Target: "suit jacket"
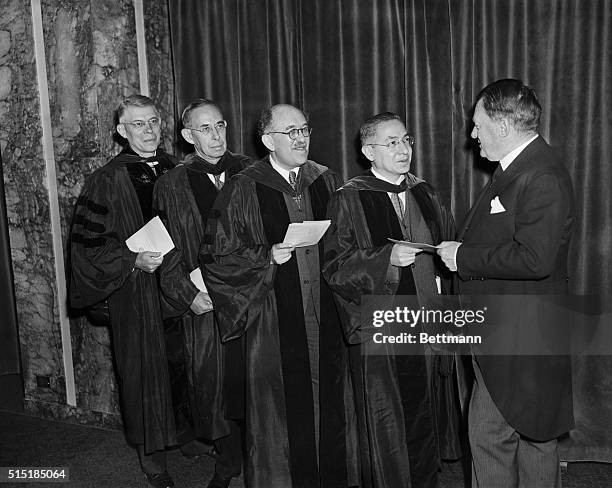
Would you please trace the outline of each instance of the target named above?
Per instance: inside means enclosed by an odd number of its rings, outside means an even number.
[[[551,295],[566,294],[568,289],[567,256],[574,220],[574,208],[572,186],[568,172],[554,152],[542,138],[538,137],[525,148],[505,171],[498,170],[491,184],[484,190],[470,212],[459,234],[462,245],[458,248],[457,259],[460,293],[474,295]],[[475,355],[486,385],[495,403],[507,422],[523,435],[536,440],[550,440],[568,431],[573,425],[570,358],[566,356],[481,356]],[[497,196],[506,211],[491,214],[490,202]]]

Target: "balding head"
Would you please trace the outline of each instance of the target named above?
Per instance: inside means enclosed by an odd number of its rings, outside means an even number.
[[[273,160],[281,166],[290,170],[305,163],[308,156],[310,137],[310,131],[305,113],[295,106],[286,104],[277,104],[263,111],[258,125],[259,133],[263,143],[270,153]]]

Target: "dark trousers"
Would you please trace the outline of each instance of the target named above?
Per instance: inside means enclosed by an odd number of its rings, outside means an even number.
[[[215,441],[214,445],[217,452],[215,471],[218,475],[224,478],[235,477],[239,476],[242,470],[242,431],[240,422],[232,420],[227,420],[230,427],[230,434]]]
[[[215,472],[220,476],[226,478],[239,476],[242,470],[242,431],[240,422],[228,420],[230,427],[230,434],[213,442],[217,453],[216,457]],[[166,451],[156,451],[150,454],[145,454],[143,445],[137,445],[137,451],[139,459],[143,472],[147,474],[156,474],[167,470],[167,466]]]
[[[167,466],[166,457],[166,451],[156,451],[150,454],[145,454],[143,445],[137,445],[137,451],[139,459],[143,472],[147,474],[157,474],[166,471]]]
[[[505,421],[491,397],[486,387],[478,364],[474,360],[475,381],[469,408],[469,437],[472,454],[472,488],[561,488],[561,477],[559,459],[556,439],[544,442],[536,442],[523,437]]]

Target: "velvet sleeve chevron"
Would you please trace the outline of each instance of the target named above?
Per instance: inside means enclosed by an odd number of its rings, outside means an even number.
[[[121,221],[125,208],[122,203],[121,192],[106,173],[96,173],[88,180],[76,204],[70,237],[71,266],[70,295],[71,305],[76,308],[84,308],[103,300],[122,285],[131,273],[136,259],[136,253],[130,252],[125,243],[125,225]]]

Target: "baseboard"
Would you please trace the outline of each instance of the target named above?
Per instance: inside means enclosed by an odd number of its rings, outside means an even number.
[[[112,430],[122,430],[123,426],[120,414],[87,410],[65,404],[50,403],[25,397],[24,404],[24,412],[29,415],[37,417],[69,423],[89,426]]]

